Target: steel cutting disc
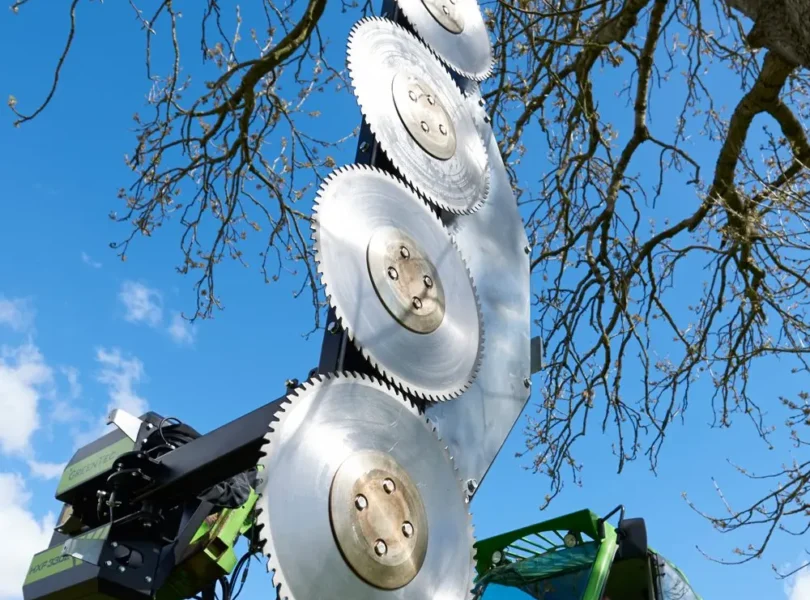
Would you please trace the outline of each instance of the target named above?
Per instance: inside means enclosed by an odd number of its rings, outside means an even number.
[[[474,0],[398,0],[397,3],[405,17],[417,34],[442,60],[451,69],[467,79],[480,81],[490,76],[493,62],[491,42],[478,3]]]
[[[478,210],[489,194],[490,175],[487,156],[483,142],[475,126],[470,110],[449,74],[425,45],[402,27],[388,20],[374,17],[360,20],[349,35],[348,60],[351,79],[362,112],[378,143],[402,176],[432,203],[452,213],[469,214]]]
[[[280,599],[307,600],[322,598],[361,600],[464,600],[470,597],[474,573],[473,532],[463,490],[445,446],[412,404],[382,382],[350,373],[314,380],[291,394],[264,441],[259,505],[260,534]]]
[[[473,281],[451,237],[438,218],[416,193],[393,176],[377,169],[364,166],[350,166],[334,171],[320,189],[315,203],[312,226],[316,259],[330,302],[351,338],[365,356],[385,378],[408,392],[428,400],[443,400],[460,395],[473,381],[480,365],[483,346],[482,319]]]

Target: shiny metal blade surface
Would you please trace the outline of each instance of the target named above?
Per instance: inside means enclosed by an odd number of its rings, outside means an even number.
[[[462,76],[475,81],[480,81],[490,76],[493,62],[492,47],[479,5],[475,0],[397,0],[398,5],[406,19],[420,37],[442,60],[450,68]]]
[[[411,403],[384,382],[357,375],[347,373],[313,380],[292,393],[278,420],[270,425],[260,465],[259,508],[260,535],[280,599],[309,600],[324,598],[360,600],[424,600],[465,600],[470,597],[474,573],[473,539],[471,520],[460,482],[446,449],[431,427]],[[413,517],[415,527],[426,528],[426,552],[417,573],[396,589],[384,589],[365,581],[349,563],[339,547],[352,534],[362,533],[360,525],[350,532],[339,528],[341,522],[373,508],[370,504],[394,489],[368,491],[369,479],[357,466],[368,455],[383,455],[400,470],[400,479],[407,479],[423,508],[423,516]],[[346,470],[357,472],[360,487],[367,496],[344,505],[333,501],[346,488]],[[415,534],[412,527],[402,534]],[[386,550],[395,544],[389,538]],[[380,544],[371,537],[375,549]]]
[[[402,176],[433,204],[455,214],[471,214],[486,202],[490,178],[484,145],[458,87],[436,57],[420,40],[400,26],[388,20],[374,17],[360,20],[350,32],[348,50],[348,64],[353,87],[362,112],[379,145]]]
[[[444,400],[458,396],[474,379],[484,351],[484,337],[474,283],[451,237],[439,219],[416,193],[393,176],[374,168],[355,165],[339,169],[327,178],[316,199],[312,226],[316,260],[328,298],[343,326],[362,353],[384,377],[405,391],[431,401]],[[407,307],[395,306],[400,289],[389,287],[381,292],[389,269],[399,277],[397,266],[378,254],[380,236],[390,236],[395,234],[413,241],[411,251],[422,256],[425,266],[423,273],[435,280],[435,285],[421,296],[424,310],[438,304],[442,312],[439,321],[437,312],[416,319],[416,314],[394,316]],[[441,294],[432,295],[438,287]]]

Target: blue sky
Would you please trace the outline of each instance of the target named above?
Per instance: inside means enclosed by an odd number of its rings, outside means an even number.
[[[0,236],[4,251],[0,260],[0,473],[0,530],[19,542],[0,549],[0,599],[16,597],[31,555],[45,546],[57,507],[52,499],[58,467],[78,445],[99,433],[109,407],[147,408],[178,417],[205,432],[281,394],[287,377],[304,378],[317,361],[321,336],[303,337],[311,326],[311,306],[293,298],[294,278],[266,285],[256,269],[225,263],[217,278],[226,308],[212,320],[189,327],[177,315],[193,310],[193,280],[177,275],[176,224],[149,240],[139,241],[125,264],[107,246],[126,232],[106,217],[117,206],[116,190],[132,181],[122,156],[132,149],[131,116],[142,108],[147,86],[143,70],[143,39],[125,3],[82,3],[79,12],[79,34],[53,105],[39,118],[19,129],[12,128],[10,112],[0,123]],[[524,470],[526,462],[513,458],[523,439],[518,425],[472,504],[477,537],[483,537],[582,507],[604,513],[623,502],[630,515],[646,517],[652,545],[684,569],[703,598],[769,598],[810,599],[810,580],[800,578],[791,586],[774,578],[770,564],[787,565],[802,559],[802,539],[778,537],[763,560],[740,567],[721,566],[704,558],[695,546],[722,557],[749,538],[721,536],[687,506],[681,495],[685,491],[704,508],[720,511],[711,478],[716,477],[731,498],[740,502],[756,496],[726,462],[727,457],[764,473],[790,457],[784,444],[769,452],[742,423],[728,431],[709,431],[708,388],[697,386],[685,427],[674,427],[665,446],[657,479],[641,460],[617,477],[610,449],[612,438],[593,429],[579,453],[586,465],[581,489],[570,484],[545,515],[537,511],[547,490],[543,479]],[[4,57],[0,96],[16,95],[23,111],[42,97],[66,33],[67,6],[34,2],[18,15],[0,11],[0,47]],[[323,137],[346,135],[360,120],[354,100],[345,96],[318,106],[328,114]],[[353,19],[332,7],[326,32],[335,42],[334,54],[342,64],[343,43]],[[777,366],[754,381],[765,402],[773,399],[773,380],[780,380],[780,394],[798,390],[800,383],[783,379]],[[255,568],[243,598],[273,598],[268,577]],[[353,159],[351,146],[335,157],[340,165]],[[184,26],[196,37],[198,25],[190,16]],[[187,60],[192,73],[199,61]]]

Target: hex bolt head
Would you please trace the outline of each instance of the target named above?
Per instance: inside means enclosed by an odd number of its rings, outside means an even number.
[[[425,275],[423,278],[424,285],[428,288],[432,288],[434,284],[434,283],[432,279],[429,275]]]
[[[398,278],[398,274],[397,270],[393,267],[388,267],[387,272],[389,278],[393,280],[397,280]]]
[[[387,550],[387,546],[383,540],[376,540],[374,547],[375,552],[378,556],[382,556],[386,554]]]
[[[354,503],[356,508],[361,511],[368,507],[368,502],[366,498],[362,494],[356,496]]]
[[[404,246],[403,245],[400,249],[400,254],[402,258],[407,259],[410,257],[410,252],[408,248]]]
[[[412,523],[405,521],[402,526],[402,531],[403,535],[407,538],[409,538],[413,535],[414,531]]]
[[[412,306],[417,310],[422,308],[422,302],[418,297],[414,297],[412,300]]]
[[[395,485],[392,479],[386,478],[383,482],[383,488],[386,493],[390,494],[394,492],[395,490]]]

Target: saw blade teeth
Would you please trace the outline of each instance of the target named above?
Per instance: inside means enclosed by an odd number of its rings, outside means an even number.
[[[324,185],[319,202],[341,203],[321,215],[314,227],[312,237],[317,270],[336,319],[363,356],[384,379],[408,394],[433,402],[457,398],[468,389],[480,369],[483,352],[483,320],[480,300],[470,271],[453,238],[444,226],[441,220],[411,188],[391,175],[375,168],[351,166],[342,171],[344,177],[351,177],[346,184],[337,177]],[[454,307],[445,317],[467,330],[474,325],[478,334],[475,346],[467,350],[467,358],[452,363],[453,372],[426,376],[421,372],[415,375],[407,364],[392,359],[392,363],[382,357],[417,355],[425,350],[435,357],[448,354],[433,344],[444,344],[446,334],[437,327],[435,338],[415,337],[398,324],[385,307],[372,285],[367,266],[360,267],[366,260],[366,250],[357,250],[366,241],[355,241],[354,231],[370,239],[376,229],[367,223],[375,222],[375,214],[383,215],[394,223],[405,223],[417,231],[424,227],[434,251],[428,255],[456,257],[438,271],[450,276],[452,288],[445,290],[447,297],[455,298]],[[360,306],[364,300],[371,302],[363,307],[364,317],[362,321],[347,318],[346,308]],[[356,205],[368,212],[364,218],[347,223],[336,219],[344,219],[346,214],[355,214]],[[402,332],[379,338],[379,327],[386,327],[392,324],[403,328]],[[345,264],[354,265],[351,284],[337,276]],[[385,201],[369,208],[368,200],[364,193],[372,190]],[[327,229],[335,246],[325,256],[322,236]],[[439,238],[447,240],[449,253],[435,245]],[[335,247],[341,248],[341,258],[333,256]],[[343,244],[341,236],[353,239],[351,244]],[[409,209],[411,201],[420,208],[415,211]],[[457,267],[464,275],[452,275]],[[350,194],[340,192],[349,185]],[[337,191],[328,193],[333,184]],[[398,211],[395,217],[389,210]],[[474,317],[476,325],[469,323]],[[452,266],[457,259],[458,267]]]
[[[458,475],[458,471],[447,449],[433,425],[419,410],[412,400],[403,395],[394,387],[383,381],[363,373],[344,372],[335,374],[317,375],[311,378],[301,386],[299,394],[294,397],[290,393],[284,401],[286,408],[279,417],[278,424],[274,422],[276,432],[268,432],[269,446],[278,445],[279,441],[274,441],[274,437],[284,435],[284,440],[293,439],[287,436],[296,436],[296,428],[300,426],[300,417],[296,418],[292,433],[282,433],[280,429],[291,414],[295,412],[298,403],[305,401],[308,395],[320,392],[317,387],[338,381],[342,381],[349,384],[353,381],[358,383],[363,382],[361,387],[367,388],[370,392],[376,389],[412,414],[415,421],[408,427],[403,420],[400,427],[406,427],[405,431],[409,431],[415,435],[414,440],[423,439],[416,433],[420,423],[438,443],[437,448],[448,462],[430,477],[434,477],[449,466],[454,474],[452,478],[458,488],[459,500],[463,502],[463,490]],[[266,492],[265,485],[270,486],[268,482],[269,477],[265,477],[260,485],[257,507],[257,518],[259,542],[262,546],[262,552],[266,559],[266,570],[271,574],[274,587],[279,599],[295,600],[295,593],[289,584],[289,580],[279,559],[278,554],[279,548],[274,547],[273,536],[270,520],[270,511],[265,509],[269,506],[269,497]],[[445,518],[449,518],[447,526],[454,521],[459,524],[465,523],[464,532],[459,528],[455,529],[455,536],[460,535],[466,539],[465,543],[469,548],[473,548],[475,543],[474,530],[469,511],[465,506],[463,515],[459,512],[444,513],[437,507],[446,505],[446,501],[442,501],[441,494],[432,496],[427,506],[430,523],[444,523]],[[425,584],[432,589],[436,581],[454,581],[460,584],[466,576],[465,570],[469,571],[470,581],[474,581],[475,569],[474,555],[468,560],[462,558],[463,554],[457,554],[457,559],[448,563],[451,575],[439,574],[434,571],[431,575],[427,575],[429,582],[432,578],[434,583],[421,584],[424,589]],[[460,586],[449,591],[445,588],[443,597],[456,597],[460,599],[463,594],[465,600],[470,598],[472,587],[470,583],[463,591]],[[329,542],[325,542],[331,550],[329,554],[322,554],[325,548],[319,541],[314,550],[327,560],[332,560],[337,549],[333,547],[331,527],[328,533]],[[385,423],[397,413],[384,413],[369,422]],[[300,590],[305,586],[302,581],[300,572],[296,574],[294,569],[290,574],[295,581],[297,577],[296,589]],[[272,466],[269,459],[262,459],[261,464],[267,473]],[[315,399],[311,399],[310,404],[303,407],[307,412],[304,422],[308,422],[310,415],[310,408]],[[343,396],[344,392],[336,390],[332,393],[333,402]],[[372,396],[368,396],[369,403],[379,405],[381,398]],[[348,590],[356,585],[343,579],[344,590]],[[424,590],[420,591],[417,583],[417,589],[412,593],[419,597],[423,597]],[[278,466],[285,465],[283,455],[278,458]],[[323,423],[332,422],[326,414],[323,418]],[[275,482],[271,489],[279,489],[279,482]],[[356,401],[356,399],[350,400],[352,392],[346,392],[350,394],[346,402]],[[416,459],[415,464],[423,464],[423,459]],[[338,406],[331,409],[343,411],[343,407]],[[323,402],[319,405],[319,410],[325,410]],[[361,450],[365,446],[358,446],[353,451]],[[436,481],[427,488],[434,489]],[[429,568],[427,561],[422,569]],[[380,598],[389,592],[381,592]],[[390,414],[386,419],[381,417],[386,414]],[[382,424],[384,431],[389,429]],[[424,440],[417,443],[423,446]],[[463,563],[468,566],[462,568]],[[388,447],[386,442],[383,447]],[[341,561],[345,560],[341,555]],[[363,589],[367,589],[363,584]]]
[[[479,82],[492,76],[494,65],[491,40],[478,3],[474,0],[459,0],[453,3],[454,10],[459,11],[464,23],[463,29],[452,33],[433,16],[428,9],[428,2],[421,0],[398,0],[398,5],[405,19],[421,40],[430,47],[447,68],[470,81]]]
[[[349,37],[347,65],[358,105],[380,149],[394,167],[399,175],[433,204],[448,212],[461,215],[474,213],[487,201],[491,187],[489,156],[470,109],[458,85],[449,74],[434,52],[418,38],[401,26],[389,20],[369,17],[358,21]],[[404,126],[387,80],[405,72],[419,79],[431,87],[455,130],[456,142],[453,151],[442,161],[428,153]],[[369,61],[374,62],[371,67],[358,68]],[[402,48],[407,48],[410,58],[406,58]]]

